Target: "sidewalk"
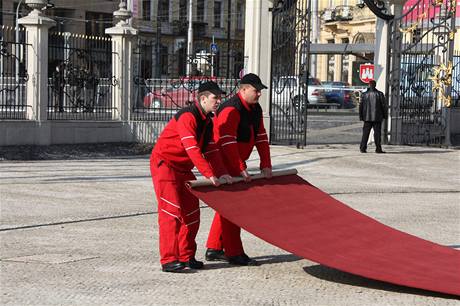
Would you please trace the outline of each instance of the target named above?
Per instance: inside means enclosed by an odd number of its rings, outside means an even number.
[[[5,305],[313,305],[341,306],[348,305],[431,305],[435,306],[459,305],[459,299],[440,294],[378,282],[335,270],[295,256],[277,248],[245,232],[243,238],[246,252],[263,264],[258,267],[233,267],[223,263],[208,263],[205,269],[196,273],[172,274],[161,272],[158,257],[158,241],[156,208],[148,164],[148,156],[97,159],[28,161],[24,162],[0,161],[0,249],[1,281],[0,304]],[[272,147],[272,160],[275,169],[296,168],[303,178],[355,209],[389,226],[437,243],[460,249],[460,166],[460,151],[421,147],[386,146],[388,154],[360,153],[356,145],[308,146],[305,150],[276,146]],[[203,260],[207,234],[214,212],[202,203],[197,259]],[[249,162],[250,170],[256,171],[259,161],[254,158]]]

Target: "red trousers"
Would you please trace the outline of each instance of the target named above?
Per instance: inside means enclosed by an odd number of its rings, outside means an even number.
[[[207,242],[206,247],[209,248],[219,250],[224,250],[226,256],[236,256],[240,255],[244,253],[244,251],[240,235],[241,229],[236,225],[221,216],[216,212],[212,223]]]
[[[199,200],[189,192],[184,183],[188,180],[192,180],[196,178],[191,171],[187,172],[179,172],[167,166],[166,163],[156,158],[151,158],[150,163],[150,167],[153,183],[158,205],[159,243],[160,259],[161,264],[163,264],[178,260],[182,262],[186,262],[195,257],[197,245],[195,239],[199,228],[200,220]]]

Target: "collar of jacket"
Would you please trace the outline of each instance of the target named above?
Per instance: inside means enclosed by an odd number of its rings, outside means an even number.
[[[204,120],[208,118],[211,118],[215,115],[211,112],[210,112],[207,114],[206,115],[205,111],[202,106],[201,103],[197,102],[195,102],[195,105],[199,111],[202,119]]]
[[[252,108],[251,107],[241,95],[239,91],[238,93],[238,97],[242,103],[243,106],[249,111],[251,111]]]

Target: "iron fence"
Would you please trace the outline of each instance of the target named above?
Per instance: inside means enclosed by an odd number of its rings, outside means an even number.
[[[25,43],[26,39],[26,32],[23,27],[15,28],[2,25],[0,29],[0,69],[1,73],[0,80],[0,119],[13,119],[17,120],[26,119],[27,108],[32,107],[27,105],[26,96],[26,84],[29,77],[26,68],[26,62],[28,49],[29,45]]]
[[[232,96],[237,92],[239,84],[239,79],[229,79],[213,77],[199,76],[191,77],[152,79],[136,78],[135,83],[135,90],[131,113],[131,120],[140,121],[138,120],[159,121],[168,121],[179,109],[192,103],[195,101],[198,88],[201,83],[210,80],[214,81],[227,93],[222,97],[225,100]]]
[[[274,3],[272,27],[271,98],[270,109],[271,125],[270,138],[272,144],[295,145],[299,147],[305,146],[307,141],[307,107],[312,96],[308,92],[313,86],[309,71],[310,51],[310,40],[309,35],[310,31],[311,5],[311,0],[304,0],[282,1],[278,0]]]
[[[420,0],[412,6],[404,7],[403,15],[390,21],[389,46],[388,58],[391,62],[388,73],[389,77],[389,82],[387,90],[390,102],[391,116],[390,142],[397,144],[413,144],[442,145],[448,142],[449,134],[446,111],[451,105],[446,102],[450,94],[449,87],[442,83],[446,67],[452,62],[453,54],[455,26],[455,8],[452,1],[444,0],[428,2]]]
[[[453,105],[453,107],[460,107],[460,51],[456,51],[454,54],[453,59],[452,80],[452,85],[451,94]]]
[[[228,52],[215,52],[206,49],[206,43],[200,42],[195,44],[198,51],[188,57],[183,45],[178,45],[171,49],[164,45],[160,44],[158,40],[143,40],[139,39],[134,50],[134,91],[131,106],[131,120],[168,121],[177,111],[195,100],[196,92],[200,84],[208,80],[212,80],[216,82],[227,92],[226,99],[236,93],[239,82],[239,73],[242,69],[244,64],[243,53],[240,46],[236,46]]]
[[[48,119],[53,120],[110,120],[114,118],[114,112],[117,111],[113,103],[112,94],[113,87],[117,85],[117,80],[112,75],[112,43],[110,37],[98,37],[56,32],[49,35],[48,95]]]

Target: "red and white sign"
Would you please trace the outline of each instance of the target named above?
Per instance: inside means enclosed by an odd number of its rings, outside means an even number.
[[[361,81],[365,83],[369,83],[372,80],[374,80],[374,66],[375,65],[367,63],[369,64],[362,64],[360,65],[360,69],[359,76]]]

